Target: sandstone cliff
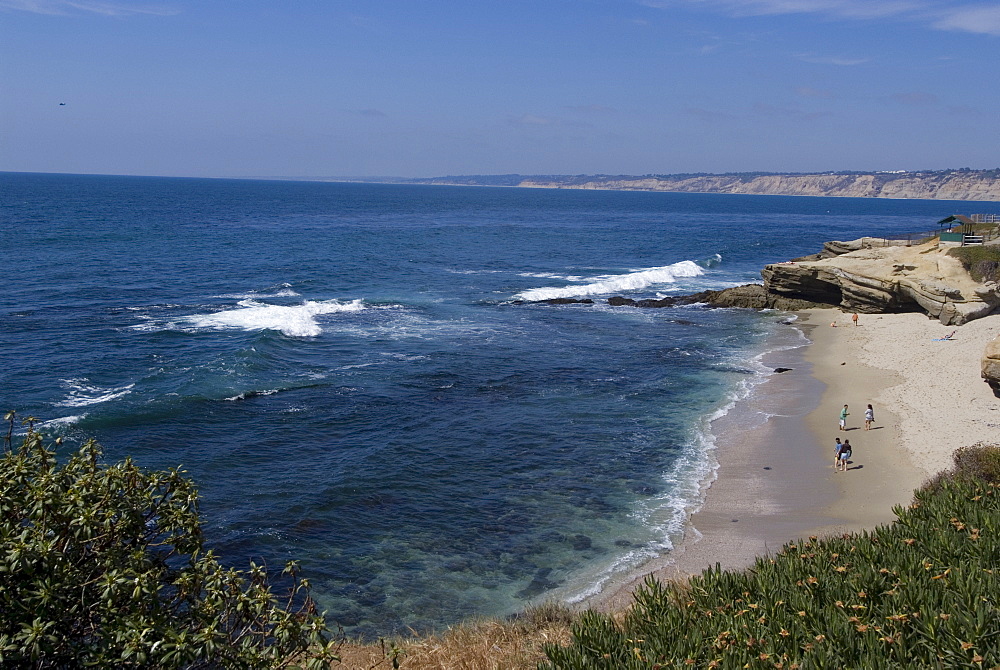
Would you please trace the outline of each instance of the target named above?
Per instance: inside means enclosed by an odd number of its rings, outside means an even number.
[[[981,367],[981,376],[986,380],[997,395],[1000,395],[1000,335],[987,344],[982,360]]]
[[[1000,293],[996,284],[980,284],[974,281],[958,260],[937,247],[936,240],[922,245],[868,248],[863,239],[849,243],[826,244],[824,254],[766,266],[762,272],[766,292],[782,297],[824,303],[851,312],[876,313],[922,311],[948,325],[958,325],[991,313],[1000,305]],[[835,253],[840,249],[849,249],[842,253]]]
[[[518,183],[520,187],[616,190],[813,196],[915,199],[976,200],[1000,200],[1000,177],[993,171],[972,171],[956,170],[937,172],[847,174],[767,175],[752,176],[730,175],[708,175],[683,178],[671,177],[595,177],[585,179],[527,177]]]

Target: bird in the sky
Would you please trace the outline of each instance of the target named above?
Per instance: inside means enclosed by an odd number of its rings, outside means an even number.
[[[67,104],[64,102],[60,102],[59,104],[60,106],[64,106]]]

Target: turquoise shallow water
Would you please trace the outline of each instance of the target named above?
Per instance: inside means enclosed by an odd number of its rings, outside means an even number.
[[[445,626],[467,616],[508,614],[547,596],[575,599],[594,591],[611,575],[669,549],[711,463],[709,422],[768,373],[756,358],[763,350],[791,342],[782,314],[687,308],[647,310],[602,305],[607,296],[652,297],[756,281],[763,264],[813,252],[826,240],[926,230],[946,214],[968,211],[968,204],[927,202],[52,175],[0,174],[0,237],[6,273],[0,299],[1,405],[42,418],[44,431],[73,443],[96,436],[112,459],[129,455],[150,468],[182,465],[199,484],[208,536],[226,560],[239,567],[261,558],[274,567],[299,558],[330,618],[356,635]],[[514,301],[557,296],[592,297],[598,304],[553,306]]]

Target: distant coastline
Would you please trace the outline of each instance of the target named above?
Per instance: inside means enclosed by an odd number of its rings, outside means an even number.
[[[928,171],[790,173],[767,173],[759,172],[712,174],[699,173],[631,176],[627,175],[523,175],[517,174],[448,176],[424,178],[364,177],[301,178],[308,180],[345,182],[569,189],[800,196],[1000,201],[1000,169],[979,170],[963,169]]]

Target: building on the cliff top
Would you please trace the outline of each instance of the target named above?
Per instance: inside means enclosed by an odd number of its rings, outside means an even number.
[[[1000,223],[1000,216],[993,214],[976,214],[971,216],[953,215],[942,219],[938,223],[942,228],[938,243],[943,246],[956,245],[964,246],[981,245],[997,238],[1000,231],[997,226],[985,230],[981,224],[995,224]],[[975,228],[979,223],[979,230]]]

